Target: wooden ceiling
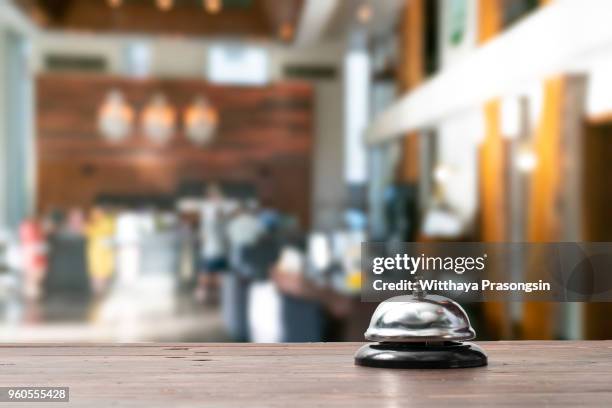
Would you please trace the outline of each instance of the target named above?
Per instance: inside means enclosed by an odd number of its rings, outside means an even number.
[[[223,0],[222,10],[216,14],[208,13],[204,7],[204,0],[173,0],[171,9],[165,11],[158,8],[156,0],[121,0],[119,7],[111,7],[112,0],[13,0],[40,26],[51,29],[96,32],[104,32],[160,34],[183,36],[208,36],[268,38],[280,38],[286,41],[291,41],[305,0]]]

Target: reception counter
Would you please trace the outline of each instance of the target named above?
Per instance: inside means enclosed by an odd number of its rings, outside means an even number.
[[[468,407],[483,406],[612,406],[612,341],[588,342],[559,341],[555,342],[478,342],[489,354],[489,366],[474,369],[434,370],[398,370],[358,367],[353,364],[353,353],[361,345],[356,343],[298,344],[128,344],[124,345],[50,344],[5,344],[0,347],[0,385],[5,386],[69,387],[70,403],[54,403],[82,407],[268,407],[369,407],[438,406]]]

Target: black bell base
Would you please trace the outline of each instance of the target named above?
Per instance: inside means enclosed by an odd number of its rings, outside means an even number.
[[[480,347],[472,343],[445,342],[436,345],[421,343],[371,343],[363,346],[355,353],[355,364],[361,366],[384,368],[411,369],[437,369],[478,367],[488,365],[487,356]]]

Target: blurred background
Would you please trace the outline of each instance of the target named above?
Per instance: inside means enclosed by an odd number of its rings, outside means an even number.
[[[375,305],[360,302],[360,245],[362,241],[487,242],[612,241],[612,223],[608,206],[612,199],[612,49],[611,2],[602,0],[71,0],[0,0],[0,342],[60,341],[89,342],[172,341],[360,341]],[[612,304],[491,303],[464,304],[481,339],[612,339]]]

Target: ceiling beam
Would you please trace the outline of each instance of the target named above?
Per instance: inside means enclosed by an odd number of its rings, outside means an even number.
[[[74,0],[37,0],[38,5],[43,11],[51,22],[61,22],[65,17],[72,6]]]
[[[298,24],[297,32],[295,40],[295,45],[300,46],[309,46],[315,44],[320,41],[334,15],[337,11],[340,4],[340,0],[305,0],[301,15]]]
[[[275,37],[286,42],[294,42],[296,30],[304,5],[304,0],[284,0],[280,1],[276,0],[261,0],[270,25]]]
[[[60,30],[68,30],[94,32],[109,32],[151,34],[162,34],[186,36],[213,36],[263,38],[277,37],[281,24],[288,22],[295,26],[303,0],[283,0],[282,2],[265,0],[250,0],[246,6],[235,7],[228,5],[219,13],[213,15],[206,12],[201,1],[176,1],[171,9],[163,11],[156,7],[154,0],[146,1],[124,0],[120,6],[115,8],[111,7],[106,0],[86,1],[62,0],[15,0],[21,9],[42,27]]]

